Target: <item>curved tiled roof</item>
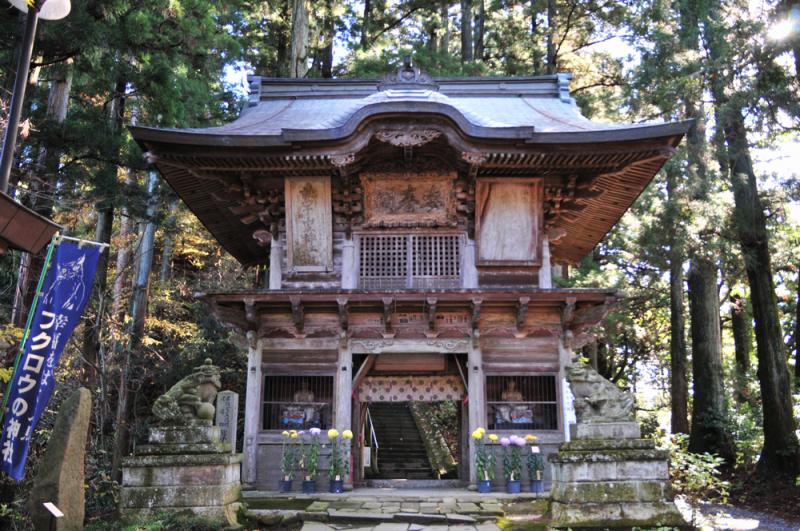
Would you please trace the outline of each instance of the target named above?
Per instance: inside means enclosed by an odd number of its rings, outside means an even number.
[[[436,140],[413,150],[416,156],[445,158],[450,165],[474,176],[505,177],[538,175],[545,179],[545,197],[550,226],[562,230],[564,237],[550,248],[554,261],[577,262],[592,249],[629,207],[669,157],[690,125],[686,122],[625,125],[596,123],[583,116],[568,91],[569,75],[504,78],[429,78],[415,69],[401,68],[396,75],[382,80],[251,78],[250,101],[238,119],[219,127],[180,129],[130,127],[134,137],[178,194],[217,239],[234,256],[247,266],[267,262],[269,256],[252,235],[266,229],[255,213],[264,206],[253,198],[282,188],[284,179],[294,176],[333,175],[356,172],[392,157],[404,157],[403,150],[374,139],[380,131],[425,129],[434,131]]]
[[[388,84],[384,81],[265,78],[252,77],[250,103],[236,121],[217,127],[176,129],[131,127],[136,139],[167,140],[179,143],[234,146],[275,145],[300,140],[333,140],[349,136],[366,117],[387,113],[438,114],[450,117],[468,136],[488,138],[518,138],[536,142],[601,141],[620,135],[624,137],[661,136],[672,133],[672,124],[657,123],[626,125],[597,123],[584,117],[568,92],[569,74],[513,78],[434,78],[428,83]],[[564,133],[577,136],[565,138]]]

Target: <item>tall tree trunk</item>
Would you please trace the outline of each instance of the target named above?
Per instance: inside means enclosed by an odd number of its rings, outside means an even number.
[[[764,431],[764,445],[758,465],[759,470],[766,474],[777,474],[795,477],[800,473],[800,446],[795,432],[796,426],[793,410],[790,380],[775,292],[765,215],[758,193],[756,177],[753,170],[742,111],[728,104],[723,114],[724,120],[720,124],[724,129],[730,169],[729,174],[734,194],[734,224],[743,255],[750,288],[750,297],[755,323],[759,379],[762,399]],[[718,105],[726,103],[717,99]]]
[[[485,0],[478,0],[478,9],[474,25],[474,58],[477,60],[482,60],[484,52],[484,32],[486,12],[485,11]]]
[[[128,452],[130,433],[130,411],[131,405],[130,392],[131,357],[140,347],[144,329],[149,291],[149,280],[153,262],[156,223],[158,175],[152,170],[148,176],[147,190],[148,198],[147,217],[139,246],[138,263],[131,304],[131,320],[127,345],[123,346],[124,350],[119,379],[118,397],[116,415],[116,427],[112,457],[112,478],[119,480],[121,473],[121,461]]]
[[[108,279],[108,267],[110,251],[102,253],[98,266],[94,292],[100,301],[96,308],[97,312],[94,326],[84,328],[83,349],[83,355],[90,366],[84,373],[84,383],[90,390],[94,388],[100,343],[100,338],[103,322],[103,309]],[[121,77],[117,81],[114,88],[114,95],[109,111],[110,134],[116,134],[121,131],[124,121],[127,81]],[[113,200],[105,199],[98,207],[98,218],[96,232],[97,242],[111,244],[114,210]],[[106,196],[113,190],[117,179],[117,166],[109,163],[106,169],[99,177],[95,187],[101,189]]]
[[[118,239],[119,243],[117,250],[114,285],[113,290],[111,314],[112,318],[115,323],[122,323],[124,319],[124,292],[125,288],[128,284],[129,268],[131,255],[131,240],[134,230],[134,224],[127,206],[123,205],[120,209],[120,218]],[[128,168],[126,171],[125,183],[126,187],[131,187],[136,183],[137,179],[135,170]]]
[[[439,49],[442,53],[447,54],[449,53],[450,32],[449,15],[450,0],[443,0],[440,4],[440,14],[439,14],[442,31]]]
[[[689,271],[691,324],[693,365],[693,414],[690,438],[689,451],[699,453],[710,452],[721,456],[730,464],[735,463],[735,452],[732,438],[728,430],[728,416],[723,377],[719,304],[717,288],[717,270],[713,261],[702,257],[695,257]]]
[[[369,34],[371,23],[371,0],[364,0],[364,6],[362,18],[362,29],[360,39],[360,46],[362,50],[366,51],[369,46]]]
[[[292,69],[291,54],[290,55],[291,27],[289,32],[284,31],[283,21],[277,29],[278,38],[276,44],[276,71],[274,75],[278,77],[289,77]],[[281,21],[291,20],[291,9],[293,0],[282,0],[280,5],[281,13],[280,17]]]
[[[336,21],[334,11],[334,5],[332,0],[326,0],[326,17],[323,23],[324,27],[322,34],[325,41],[325,45],[321,51],[322,56],[321,61],[321,76],[324,78],[332,78],[333,56],[334,45],[336,34]]]
[[[747,307],[746,300],[737,295],[731,295],[730,299],[731,305],[731,324],[735,350],[735,359],[737,371],[740,375],[746,375],[750,369],[751,331],[750,319]]]
[[[798,273],[796,292],[796,312],[795,319],[794,338],[795,360],[795,385],[800,388],[800,263],[797,266],[797,275]]]
[[[472,5],[472,0],[461,0],[461,58],[462,62],[469,62],[473,60],[473,30],[472,25],[473,20]]]
[[[107,275],[110,251],[107,247],[103,251],[98,259],[94,293],[99,299],[95,318],[93,324],[84,328],[83,345],[83,356],[87,363],[82,372],[82,381],[84,386],[91,390],[95,389],[99,364],[99,352],[101,345],[100,338],[106,299]],[[114,214],[113,206],[109,205],[99,209],[95,234],[95,240],[104,243],[109,243],[111,238]]]
[[[309,25],[308,8],[305,0],[294,0],[292,11],[292,29],[290,58],[291,64],[290,77],[297,78],[305,77],[308,71],[308,61]]]
[[[666,166],[667,186],[667,201],[665,226],[676,229],[669,232],[668,241],[669,249],[668,253],[670,293],[670,367],[671,407],[671,432],[689,434],[688,406],[688,363],[685,330],[685,312],[683,278],[684,248],[681,235],[676,233],[679,222],[677,182],[680,178],[680,168],[673,163]]]
[[[178,198],[173,198],[169,203],[167,211],[171,213],[164,225],[164,241],[162,249],[161,258],[159,280],[162,284],[167,282],[170,279],[172,271],[172,258],[177,220]]]
[[[537,17],[539,8],[539,0],[530,0],[531,23],[530,27],[531,41],[531,46],[532,68],[534,74],[540,74],[542,67],[542,57],[539,36],[540,31]]]
[[[41,177],[31,179],[31,186],[36,193],[30,199],[29,206],[45,217],[51,217],[56,200],[55,195],[61,151],[42,142],[37,159]],[[34,284],[40,275],[43,265],[43,257],[22,253],[18,272],[13,304],[11,322],[19,327],[23,327],[33,298]],[[65,64],[53,69],[53,78],[49,89],[46,116],[46,120],[52,124],[60,126],[66,119],[73,76],[72,60],[68,60]],[[37,194],[44,196],[44,200],[37,198]]]
[[[557,16],[558,16],[556,0],[548,0],[547,5],[548,29],[546,45],[547,49],[547,74],[555,74],[557,71],[557,47],[556,43],[558,28]]]

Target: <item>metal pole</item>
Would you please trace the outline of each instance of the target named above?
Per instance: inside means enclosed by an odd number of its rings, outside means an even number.
[[[11,168],[15,150],[19,123],[25,94],[38,20],[38,10],[40,6],[40,2],[35,6],[28,9],[23,45],[21,50],[7,123],[0,162],[0,192],[7,193]]]

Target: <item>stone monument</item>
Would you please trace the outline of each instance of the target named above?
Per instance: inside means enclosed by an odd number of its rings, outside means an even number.
[[[574,361],[567,368],[567,378],[572,387],[577,423],[571,426],[571,442],[562,444],[558,453],[549,456],[553,473],[550,513],[552,528],[604,528],[610,525],[632,527],[687,526],[675,504],[668,480],[668,456],[665,451],[657,450],[653,440],[641,438],[640,426],[633,418],[633,397],[601,376],[589,366]]]
[[[241,491],[240,476],[241,454],[232,453],[230,446],[221,441],[220,428],[211,424],[215,414],[214,401],[221,386],[219,369],[208,358],[204,364],[194,369],[192,373],[174,385],[170,390],[155,401],[152,411],[158,423],[150,429],[148,444],[139,446],[134,455],[124,459],[120,507],[123,519],[132,520],[166,512],[190,511],[213,521],[235,524]]]
[[[86,444],[91,414],[91,392],[85,388],[79,388],[64,402],[59,411],[54,428],[29,497],[29,508],[32,521],[35,529],[52,529],[60,531],[82,530],[84,526],[85,504],[84,473],[84,461]],[[51,524],[52,516],[42,505],[47,502],[51,502],[65,515]]]
[[[217,394],[216,419],[216,425],[220,428],[221,440],[223,443],[229,445],[233,454],[236,451],[237,437],[238,402],[239,395],[235,392],[226,390]]]

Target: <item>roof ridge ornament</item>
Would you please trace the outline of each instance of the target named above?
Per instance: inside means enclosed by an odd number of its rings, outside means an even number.
[[[395,73],[385,75],[380,82],[378,88],[381,91],[394,88],[438,90],[439,86],[435,82],[432,77],[422,71],[417,67],[412,64],[411,56],[406,56],[403,62],[403,65],[398,68]]]

